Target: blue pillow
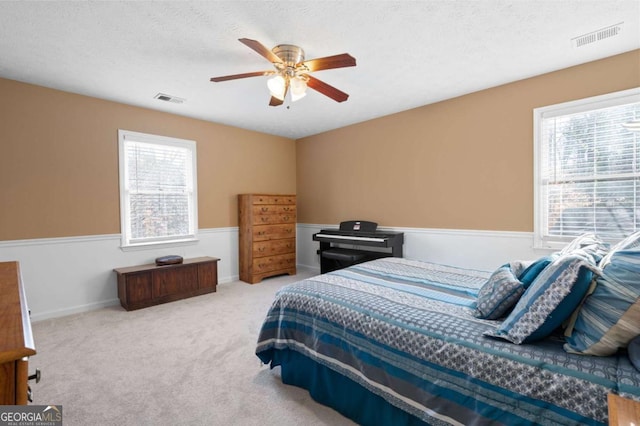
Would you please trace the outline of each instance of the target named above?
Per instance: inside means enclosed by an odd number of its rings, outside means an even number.
[[[521,281],[525,288],[528,288],[539,274],[546,267],[552,262],[554,256],[551,255],[540,258],[527,267],[517,278]]]
[[[523,285],[515,276],[509,264],[502,266],[495,271],[479,291],[475,310],[473,314],[475,317],[483,319],[496,319],[500,318],[510,309],[515,305],[525,290]]]
[[[578,255],[563,255],[556,259],[540,273],[531,285],[522,296],[510,314],[494,332],[484,332],[486,336],[501,338],[516,344],[532,342],[548,336],[568,318],[580,303],[589,288],[596,267],[587,259]]]
[[[640,334],[640,248],[634,240],[617,246],[600,261],[601,275],[596,280],[596,285],[593,291],[585,300],[577,314],[565,331],[566,342],[564,349],[568,352],[599,356],[606,356],[614,354],[621,348],[625,348],[631,340]]]

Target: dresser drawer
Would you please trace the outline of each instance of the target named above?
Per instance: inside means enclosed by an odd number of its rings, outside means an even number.
[[[260,274],[260,273],[278,270],[287,269],[295,267],[296,260],[295,259],[295,253],[290,253],[288,254],[278,255],[254,259],[253,264],[253,273]]]
[[[255,225],[271,224],[286,223],[296,223],[296,217],[295,213],[282,213],[280,214],[271,214],[256,216],[254,216],[253,223]]]
[[[285,239],[275,240],[256,242],[253,245],[253,257],[261,257],[270,256],[288,253],[294,253],[296,249],[296,241],[293,237],[289,239]]]
[[[264,204],[266,205],[254,205],[252,208],[252,212],[254,216],[268,215],[272,215],[291,214],[295,215],[296,211],[296,206],[294,205]]]
[[[296,205],[296,196],[289,196],[267,195],[254,195],[252,202],[254,205],[271,204],[285,204]]]
[[[295,223],[290,224],[262,225],[255,226],[252,230],[254,242],[271,240],[278,239],[295,238]]]

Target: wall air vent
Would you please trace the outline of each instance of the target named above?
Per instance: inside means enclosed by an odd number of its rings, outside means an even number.
[[[185,102],[185,99],[174,96],[161,93],[158,93],[158,94],[154,96],[154,98],[160,100],[168,102],[176,103],[180,104]]]
[[[580,47],[600,41],[617,35],[622,31],[623,23],[625,22],[620,22],[620,23],[613,25],[585,34],[579,36],[572,39],[571,40],[574,47]]]

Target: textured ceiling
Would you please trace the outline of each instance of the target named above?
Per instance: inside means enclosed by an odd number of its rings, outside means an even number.
[[[428,0],[420,1],[278,1],[70,2],[0,2],[0,77],[292,138],[299,138],[514,81],[640,48],[640,0],[472,0]],[[265,76],[218,83],[208,81],[214,76],[272,69],[270,62],[236,40],[244,37],[258,40],[269,48],[282,43],[301,45],[309,59],[348,52],[357,59],[357,67],[315,72],[314,76],[350,94],[349,100],[340,104],[312,90],[303,100],[270,108]],[[618,35],[578,48],[572,47],[572,38],[622,22],[624,27]],[[166,103],[153,98],[159,92],[187,99],[183,104]]]

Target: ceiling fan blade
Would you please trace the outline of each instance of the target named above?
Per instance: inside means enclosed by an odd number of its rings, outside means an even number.
[[[259,72],[254,72],[238,74],[224,76],[216,77],[211,78],[210,81],[215,82],[219,82],[237,79],[260,76],[264,76],[271,75],[275,73],[274,71],[257,71]]]
[[[283,61],[269,49],[267,48],[258,41],[246,38],[242,38],[238,40],[259,54],[264,57],[268,60],[273,63],[280,63]]]
[[[282,105],[284,101],[277,98],[273,96],[272,96],[270,100],[269,106],[277,106]]]
[[[308,80],[307,82],[307,86],[331,98],[337,102],[342,102],[347,100],[349,96],[348,94],[309,75],[307,75]]]
[[[356,66],[356,59],[347,53],[337,55],[314,59],[302,62],[302,64],[309,69],[309,72],[312,72],[321,70],[338,68]]]

